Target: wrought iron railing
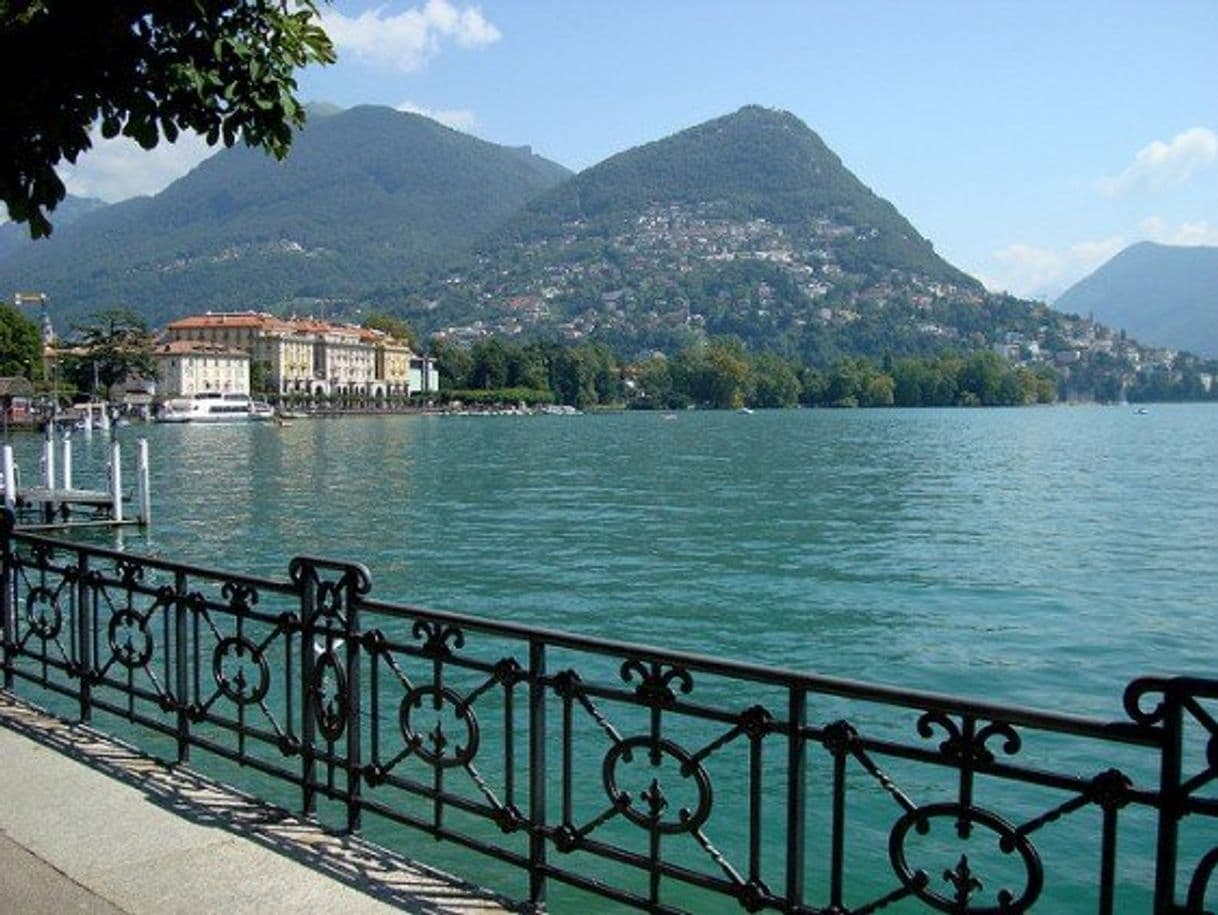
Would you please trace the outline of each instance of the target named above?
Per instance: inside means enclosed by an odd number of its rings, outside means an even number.
[[[369,572],[361,565],[297,557],[285,581],[259,578],[60,541],[13,529],[10,515],[2,528],[4,689],[35,687],[68,700],[83,721],[105,712],[160,738],[181,763],[197,748],[292,788],[306,814],[339,812],[351,831],[375,820],[377,840],[395,841],[415,830],[486,856],[493,871],[528,875],[519,895],[536,905],[569,886],[648,911],[772,910],[795,913],[1099,911],[1204,912],[1218,893],[1218,681],[1188,678],[1134,680],[1124,693],[1124,720],[1102,721],[814,676],[372,600]]]

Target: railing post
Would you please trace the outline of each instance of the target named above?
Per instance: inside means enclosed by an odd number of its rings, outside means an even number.
[[[358,833],[361,827],[362,759],[360,644],[358,594],[354,575],[346,574],[346,631],[345,646],[346,650],[347,706],[347,828],[350,833]]]
[[[12,535],[15,519],[13,511],[6,505],[0,512],[0,581],[4,590],[0,596],[0,615],[2,615],[3,662],[3,680],[5,689],[12,690],[14,683],[13,665],[16,652],[17,638],[14,591],[16,578],[13,568],[13,544]],[[5,445],[6,459],[11,453],[11,446]],[[6,490],[5,499],[9,498],[10,493]]]
[[[314,628],[317,600],[317,587],[316,576],[310,572],[299,577],[300,598],[301,702],[301,728],[302,808],[304,815],[312,816],[316,809],[314,784],[316,769],[314,746],[315,734],[315,697],[313,693],[313,681],[315,662],[313,647]]]
[[[529,818],[531,827],[529,841],[529,900],[535,911],[544,908],[546,892],[546,882],[544,870],[546,866],[546,844],[545,830],[547,818],[546,807],[547,775],[546,768],[545,647],[543,642],[535,638],[530,642],[529,655],[530,686],[529,691]]]
[[[87,722],[91,721],[91,690],[93,674],[92,644],[93,640],[93,610],[92,606],[93,594],[89,584],[89,563],[87,550],[80,549],[77,556],[76,606],[77,640],[77,656],[79,683],[80,722]]]
[[[803,904],[806,813],[806,753],[807,745],[805,737],[807,698],[805,690],[798,685],[790,688],[788,721],[790,730],[788,742],[787,840],[786,853],[786,903],[790,910],[798,909]]]
[[[180,764],[188,762],[190,750],[189,738],[190,734],[190,724],[189,711],[190,704],[187,640],[188,627],[187,622],[187,597],[186,593],[187,581],[185,573],[179,571],[175,577],[175,637],[175,689],[177,704],[177,759]]]
[[[1161,756],[1155,874],[1155,912],[1159,915],[1168,915],[1176,911],[1175,900],[1179,822],[1181,816],[1180,791],[1183,745],[1182,722],[1182,704],[1176,687],[1168,681],[1163,692],[1163,738]]]

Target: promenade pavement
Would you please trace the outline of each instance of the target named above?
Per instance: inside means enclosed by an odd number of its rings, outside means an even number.
[[[423,915],[479,915],[509,911],[502,899],[363,841],[326,832],[314,824],[263,804],[181,767],[170,767],[84,727],[64,724],[0,692],[0,915],[169,915],[332,912],[357,915],[406,911]]]

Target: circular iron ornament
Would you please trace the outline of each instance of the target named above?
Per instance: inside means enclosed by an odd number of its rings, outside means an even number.
[[[213,652],[213,676],[218,688],[225,697],[240,705],[258,703],[266,696],[270,685],[270,671],[263,653],[252,643],[243,637],[226,637],[217,644]],[[258,677],[254,682],[246,678],[247,662],[256,666]],[[237,669],[235,674],[230,675],[225,672],[224,664],[226,660],[235,662]]]
[[[1188,894],[1188,902],[1184,911],[1191,913],[1200,913],[1205,911],[1205,904],[1209,885],[1218,869],[1218,845],[1205,854],[1199,863],[1190,883]]]
[[[324,737],[332,743],[341,737],[346,727],[348,714],[346,702],[346,679],[344,671],[331,651],[326,651],[320,658],[313,671],[312,689],[315,700],[314,716],[319,729]],[[332,693],[327,696],[325,685],[327,671],[334,677],[334,685]]]
[[[480,741],[480,729],[476,715],[460,695],[448,687],[438,688],[434,685],[411,689],[404,697],[399,708],[399,725],[406,742],[420,758],[430,765],[441,768],[450,768],[464,766],[471,762],[478,752]],[[438,712],[451,705],[454,714],[465,726],[467,740],[462,744],[456,744],[444,733],[440,722],[430,731],[420,732],[414,727],[413,716],[416,709],[423,709],[425,703],[434,711]]]
[[[633,823],[647,829],[655,828],[661,834],[681,834],[699,829],[709,817],[713,801],[713,791],[709,774],[700,762],[695,762],[690,754],[680,746],[665,738],[655,743],[650,737],[638,736],[617,743],[606,754],[602,769],[604,787],[611,801],[622,806],[622,814]],[[659,813],[666,807],[658,781],[653,779],[651,786],[640,793],[640,797],[654,812],[635,807],[628,795],[619,788],[618,771],[619,762],[633,763],[636,751],[646,758],[656,754],[676,761],[682,779],[693,779],[698,795],[697,804],[693,810],[683,807],[676,812],[675,818],[665,819]]]
[[[140,614],[131,609],[124,609],[112,615],[108,628],[108,641],[110,649],[118,662],[129,669],[145,667],[152,655],[154,648],[153,638],[146,628],[146,621]],[[120,638],[120,628],[125,631],[125,638]],[[138,633],[139,644],[134,633]]]
[[[1009,823],[998,815],[983,809],[952,803],[937,803],[914,809],[901,817],[894,826],[889,841],[889,854],[892,867],[902,884],[925,903],[942,912],[970,915],[1015,915],[1030,909],[1042,892],[1044,876],[1042,864],[1034,846]],[[997,835],[996,845],[1003,854],[1019,853],[1026,871],[1026,882],[1023,891],[1017,898],[1006,888],[996,892],[997,904],[992,906],[975,906],[932,890],[923,870],[911,870],[907,858],[905,844],[911,829],[923,834],[929,832],[929,822],[935,818],[950,821],[954,830],[961,821],[984,828]],[[943,875],[950,878],[950,869]]]
[[[39,638],[45,641],[55,638],[62,628],[62,616],[56,595],[47,588],[39,586],[29,590],[26,601],[26,617],[30,627]]]

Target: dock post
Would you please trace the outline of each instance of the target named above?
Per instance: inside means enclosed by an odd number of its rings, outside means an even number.
[[[111,428],[111,424],[108,404],[104,404],[100,412],[100,427],[103,432],[109,432]]]
[[[110,477],[112,508],[112,521],[123,522],[122,485],[121,462],[121,444],[114,440],[111,444]]]
[[[56,480],[54,446],[54,425],[49,425],[44,439],[41,469],[41,483],[43,488],[47,490],[54,490]]]
[[[71,490],[73,485],[72,476],[72,455],[71,436],[69,431],[65,430],[61,442],[61,469],[62,489],[67,490]]]
[[[3,469],[4,507],[11,511],[15,511],[16,496],[17,492],[16,476],[13,449],[11,445],[5,444],[3,448]]]
[[[149,479],[149,459],[148,444],[146,439],[140,438],[137,443],[137,482],[139,502],[139,521],[142,526],[146,527],[150,526],[151,506],[151,501]]]
[[[93,412],[91,408],[85,410],[83,418],[83,430],[86,436],[91,436],[93,429]]]

